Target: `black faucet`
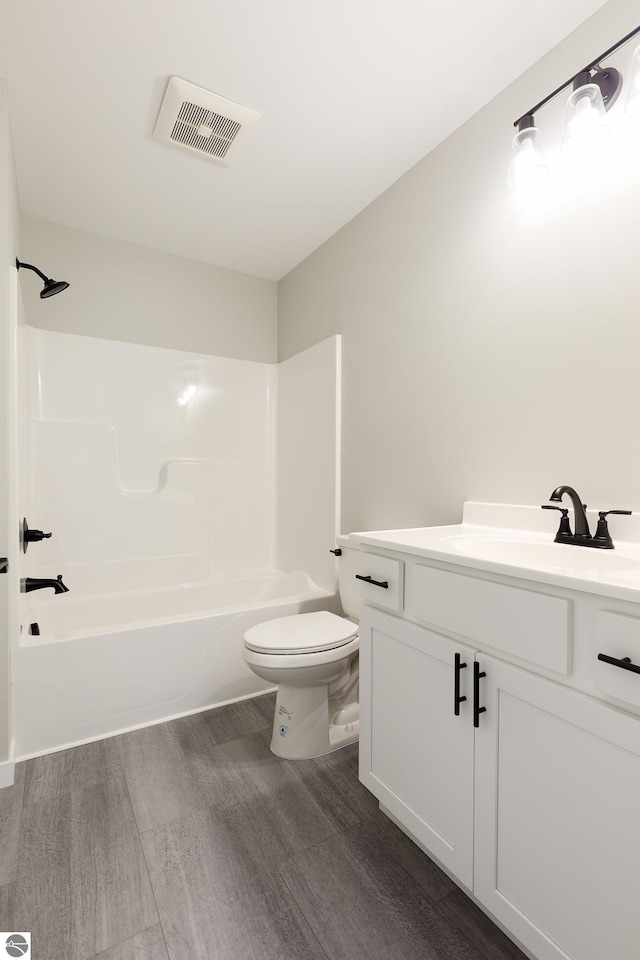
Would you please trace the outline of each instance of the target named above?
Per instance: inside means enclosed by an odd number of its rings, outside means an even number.
[[[57,579],[52,579],[26,578],[22,581],[23,587],[23,592],[31,592],[37,590],[48,588],[52,588],[56,594],[60,594],[69,592],[69,588],[62,582],[62,575],[58,575]]]
[[[573,488],[565,484],[555,489],[549,499],[555,502],[560,503],[564,494],[568,495],[572,502],[574,510],[574,532],[572,533],[569,525],[567,509],[543,505],[543,509],[559,509],[562,515],[559,529],[555,537],[555,542],[590,547],[606,549],[613,549],[614,545],[609,532],[606,519],[608,514],[631,515],[632,511],[620,510],[600,511],[596,533],[593,537],[590,531],[586,514],[586,506]]]
[[[562,485],[554,490],[549,499],[555,502],[561,502],[562,497],[565,493],[570,497],[574,510],[574,525],[573,542],[580,538],[585,539],[591,539],[591,535],[585,510],[586,505],[583,504],[581,499],[573,487]]]

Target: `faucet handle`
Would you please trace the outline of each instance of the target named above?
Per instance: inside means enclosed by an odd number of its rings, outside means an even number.
[[[560,524],[555,537],[555,542],[562,542],[573,536],[570,526],[568,515],[568,508],[545,504],[541,506],[541,509],[550,510],[555,510],[561,512]]]
[[[599,511],[599,517],[596,532],[593,538],[595,545],[605,549],[613,549],[614,545],[608,528],[608,524],[606,519],[608,515],[612,514],[619,515],[631,515],[633,511],[627,510],[611,510],[607,511]]]

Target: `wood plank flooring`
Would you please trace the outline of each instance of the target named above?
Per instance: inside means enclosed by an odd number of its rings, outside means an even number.
[[[523,955],[419,849],[379,811],[376,801],[357,780],[357,744],[315,760],[291,762],[277,758],[268,750],[274,697],[268,695],[19,764],[14,786],[0,792],[0,930],[31,930],[33,960],[298,960],[527,960]]]

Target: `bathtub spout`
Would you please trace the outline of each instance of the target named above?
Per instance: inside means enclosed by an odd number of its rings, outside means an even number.
[[[69,588],[62,582],[62,575],[58,575],[57,579],[53,579],[25,578],[22,582],[23,588],[23,592],[30,592],[46,588],[52,588],[56,594],[60,594],[69,592]]]

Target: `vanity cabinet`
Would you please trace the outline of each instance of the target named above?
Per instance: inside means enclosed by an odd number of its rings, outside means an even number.
[[[407,830],[468,888],[472,888],[473,854],[474,733],[472,723],[463,721],[464,715],[469,716],[472,649],[415,625],[366,607],[361,622],[360,685],[366,696],[361,698],[361,780]],[[461,696],[468,696],[461,704],[461,716],[455,716],[453,708],[454,666],[456,652],[467,666],[460,668]]]
[[[377,796],[384,809],[472,895],[537,960],[629,960],[640,955],[640,718],[569,687],[563,675],[570,671],[571,640],[558,628],[558,643],[565,646],[556,661],[557,681],[500,658],[500,647],[488,654],[484,641],[466,643],[425,626],[364,605],[361,618],[361,712],[360,779]],[[461,593],[484,590],[482,578],[472,585],[460,574]],[[439,589],[433,609],[455,610]],[[473,605],[466,604],[456,615],[474,625]],[[507,647],[509,629],[518,647],[518,620],[513,619],[503,637]],[[449,589],[455,593],[456,574],[447,571]],[[548,637],[541,636],[535,657],[544,651]],[[474,703],[474,671],[478,671],[478,700]],[[405,582],[408,588],[416,574],[407,568]],[[547,606],[558,624],[562,610]],[[535,632],[535,619],[528,620],[526,630]],[[419,572],[419,578],[430,581],[431,573]],[[434,567],[434,582],[442,572]]]
[[[474,896],[539,960],[624,960],[640,956],[640,922],[638,907],[640,888],[640,720],[561,685],[481,653],[483,712],[475,738]]]

